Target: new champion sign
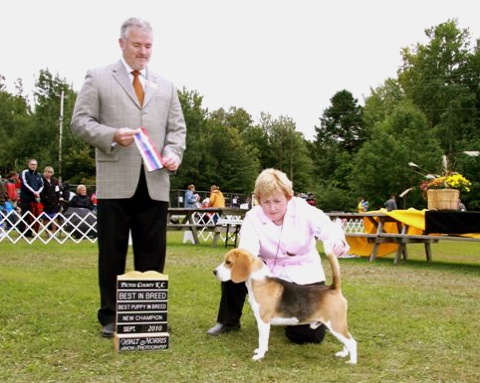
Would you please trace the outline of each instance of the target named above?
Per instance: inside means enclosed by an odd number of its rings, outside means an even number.
[[[136,144],[143,159],[148,171],[152,171],[161,169],[163,167],[160,154],[158,150],[155,146],[145,128],[141,127],[141,131],[134,136]]]

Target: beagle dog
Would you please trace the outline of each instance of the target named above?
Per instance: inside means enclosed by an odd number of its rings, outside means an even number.
[[[259,335],[259,346],[254,352],[253,360],[258,360],[263,358],[268,349],[270,330],[271,325],[289,325],[310,324],[311,328],[317,328],[323,323],[329,330],[343,345],[343,350],[336,353],[336,357],[346,357],[350,354],[349,364],[357,364],[357,343],[348,331],[347,320],[347,302],[341,291],[340,267],[336,256],[330,253],[326,255],[332,269],[332,285],[299,285],[271,276],[269,269],[260,258],[254,256],[245,250],[237,248],[226,253],[224,261],[214,271],[215,276],[222,282],[230,280],[236,283],[245,282],[248,290],[249,301],[257,323]]]

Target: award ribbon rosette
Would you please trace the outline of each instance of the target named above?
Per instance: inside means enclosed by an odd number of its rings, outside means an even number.
[[[140,127],[141,132],[134,135],[135,141],[136,144],[148,171],[153,171],[158,170],[163,168],[160,154],[158,150],[151,139],[147,131],[144,127]]]

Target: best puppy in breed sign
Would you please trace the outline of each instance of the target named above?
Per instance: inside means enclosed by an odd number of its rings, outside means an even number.
[[[141,272],[133,271],[117,277],[116,331],[114,337],[114,342],[116,351],[155,350],[164,350],[169,348],[169,335],[167,331],[168,291],[168,276],[154,271]]]

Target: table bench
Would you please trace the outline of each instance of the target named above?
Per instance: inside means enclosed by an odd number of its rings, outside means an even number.
[[[467,237],[463,236],[441,235],[417,235],[401,234],[389,233],[387,234],[379,234],[379,238],[385,238],[389,241],[400,245],[395,256],[394,262],[396,263],[400,262],[401,258],[406,261],[408,260],[407,244],[416,243],[423,243],[425,246],[426,261],[432,261],[432,256],[431,243],[437,243],[441,240],[443,240],[473,242],[480,242],[480,238]]]
[[[168,208],[167,230],[190,231],[192,235],[194,244],[199,244],[201,235],[206,232],[213,233],[213,241],[212,245],[216,246],[222,233],[226,233],[225,244],[227,247],[228,241],[232,238],[229,232],[230,226],[223,226],[219,225],[218,221],[223,222],[222,220],[242,220],[246,213],[246,209],[232,208]],[[235,228],[235,243],[236,245],[239,228]]]
[[[221,233],[225,233],[225,247],[227,248],[229,245],[229,241],[232,240],[234,242],[229,246],[237,247],[238,237],[239,232],[243,223],[243,219],[228,219],[220,218],[217,222],[214,231],[214,237],[212,242],[212,246],[216,246]],[[229,230],[232,228],[232,231]]]
[[[342,224],[347,238],[364,238],[367,242],[373,245],[369,258],[371,262],[376,259],[378,254],[379,246],[386,243],[398,244],[394,260],[395,263],[408,260],[408,244],[420,243],[424,244],[426,258],[427,262],[432,260],[432,255],[431,244],[444,240],[475,242],[480,242],[480,238],[458,235],[430,233],[428,234],[419,229],[415,229],[410,232],[410,226],[382,212],[352,213],[343,213],[328,213],[331,219],[342,219]],[[389,222],[393,222],[393,232],[389,232],[385,230],[385,224]],[[373,225],[369,232],[365,232],[363,227],[365,223],[369,223]]]

